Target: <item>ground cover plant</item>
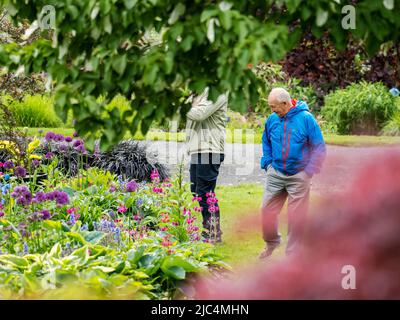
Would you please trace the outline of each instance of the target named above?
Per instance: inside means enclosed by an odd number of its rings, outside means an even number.
[[[97,168],[85,168],[81,156],[78,161],[78,172],[76,176],[69,175],[57,168],[58,158],[53,153],[29,160],[28,169],[16,161],[10,160],[0,163],[1,196],[0,209],[0,298],[37,298],[63,297],[73,290],[85,292],[87,298],[171,298],[179,293],[180,284],[192,274],[202,272],[215,272],[228,268],[212,244],[201,238],[200,207],[182,178],[182,171],[172,180],[162,180],[156,168],[150,173],[149,182],[136,182]],[[36,139],[28,145],[32,154],[50,142]],[[73,148],[82,155],[87,152],[81,139],[81,143]],[[38,174],[45,174],[46,178],[38,182]]]

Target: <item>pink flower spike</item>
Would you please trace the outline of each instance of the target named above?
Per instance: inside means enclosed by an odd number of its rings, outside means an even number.
[[[122,205],[118,206],[118,212],[123,213],[124,213],[128,210],[127,209],[125,205]]]
[[[159,179],[159,174],[157,169],[154,169],[152,172],[150,177],[152,181],[156,181],[154,180]]]
[[[73,207],[68,209],[67,210],[67,214],[77,213],[76,212],[78,211],[77,208]]]

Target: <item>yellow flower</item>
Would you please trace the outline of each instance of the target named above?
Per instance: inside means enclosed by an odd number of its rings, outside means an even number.
[[[31,143],[29,143],[27,152],[30,154],[31,153],[40,145],[40,140],[38,139],[33,140]]]
[[[29,159],[31,160],[34,159],[38,159],[38,160],[42,159],[42,156],[37,155],[35,154],[31,154],[33,155],[29,155]]]

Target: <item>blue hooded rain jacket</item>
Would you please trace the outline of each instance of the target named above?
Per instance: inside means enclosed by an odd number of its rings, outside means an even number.
[[[271,163],[273,168],[287,175],[294,175],[303,170],[310,176],[319,172],[326,155],[326,147],[321,130],[314,116],[310,113],[306,102],[292,100],[293,107],[290,110],[284,117],[280,118],[276,113],[272,113],[268,118],[265,124],[265,129],[262,137],[263,155],[261,159],[261,168],[266,169]]]

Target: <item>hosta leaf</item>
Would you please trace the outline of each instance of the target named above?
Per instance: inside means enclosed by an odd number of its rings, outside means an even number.
[[[46,220],[43,221],[43,226],[47,228],[48,229],[54,229],[60,231],[61,231],[62,227],[62,225],[60,221]]]
[[[87,242],[84,237],[80,234],[76,232],[67,232],[67,236],[68,236],[74,239],[82,244],[86,244]]]
[[[57,259],[60,255],[61,251],[61,245],[58,243],[54,245],[49,254],[52,257],[57,257]]]
[[[91,244],[96,244],[100,242],[106,235],[106,233],[99,231],[90,231],[92,232],[87,232],[89,233],[85,235],[84,239],[88,242],[93,243]]]
[[[105,273],[110,273],[115,271],[115,268],[111,267],[103,266],[96,266],[91,268],[94,269],[100,270]]]
[[[171,266],[173,267],[166,268],[162,268],[162,270],[164,273],[164,274],[177,280],[184,280],[186,276],[186,272],[185,269],[179,266]]]
[[[136,265],[141,258],[142,258],[144,251],[144,246],[139,246],[138,248],[129,250],[127,254],[127,260],[132,264]]]
[[[13,255],[0,255],[0,262],[1,262],[5,264],[9,264],[20,268],[26,268],[29,264],[27,260],[25,258]]]
[[[161,270],[172,268],[170,267],[177,266],[182,267],[185,271],[190,272],[199,271],[202,267],[197,263],[195,261],[191,261],[182,257],[176,256],[168,256],[164,261],[161,267],[163,269]]]

